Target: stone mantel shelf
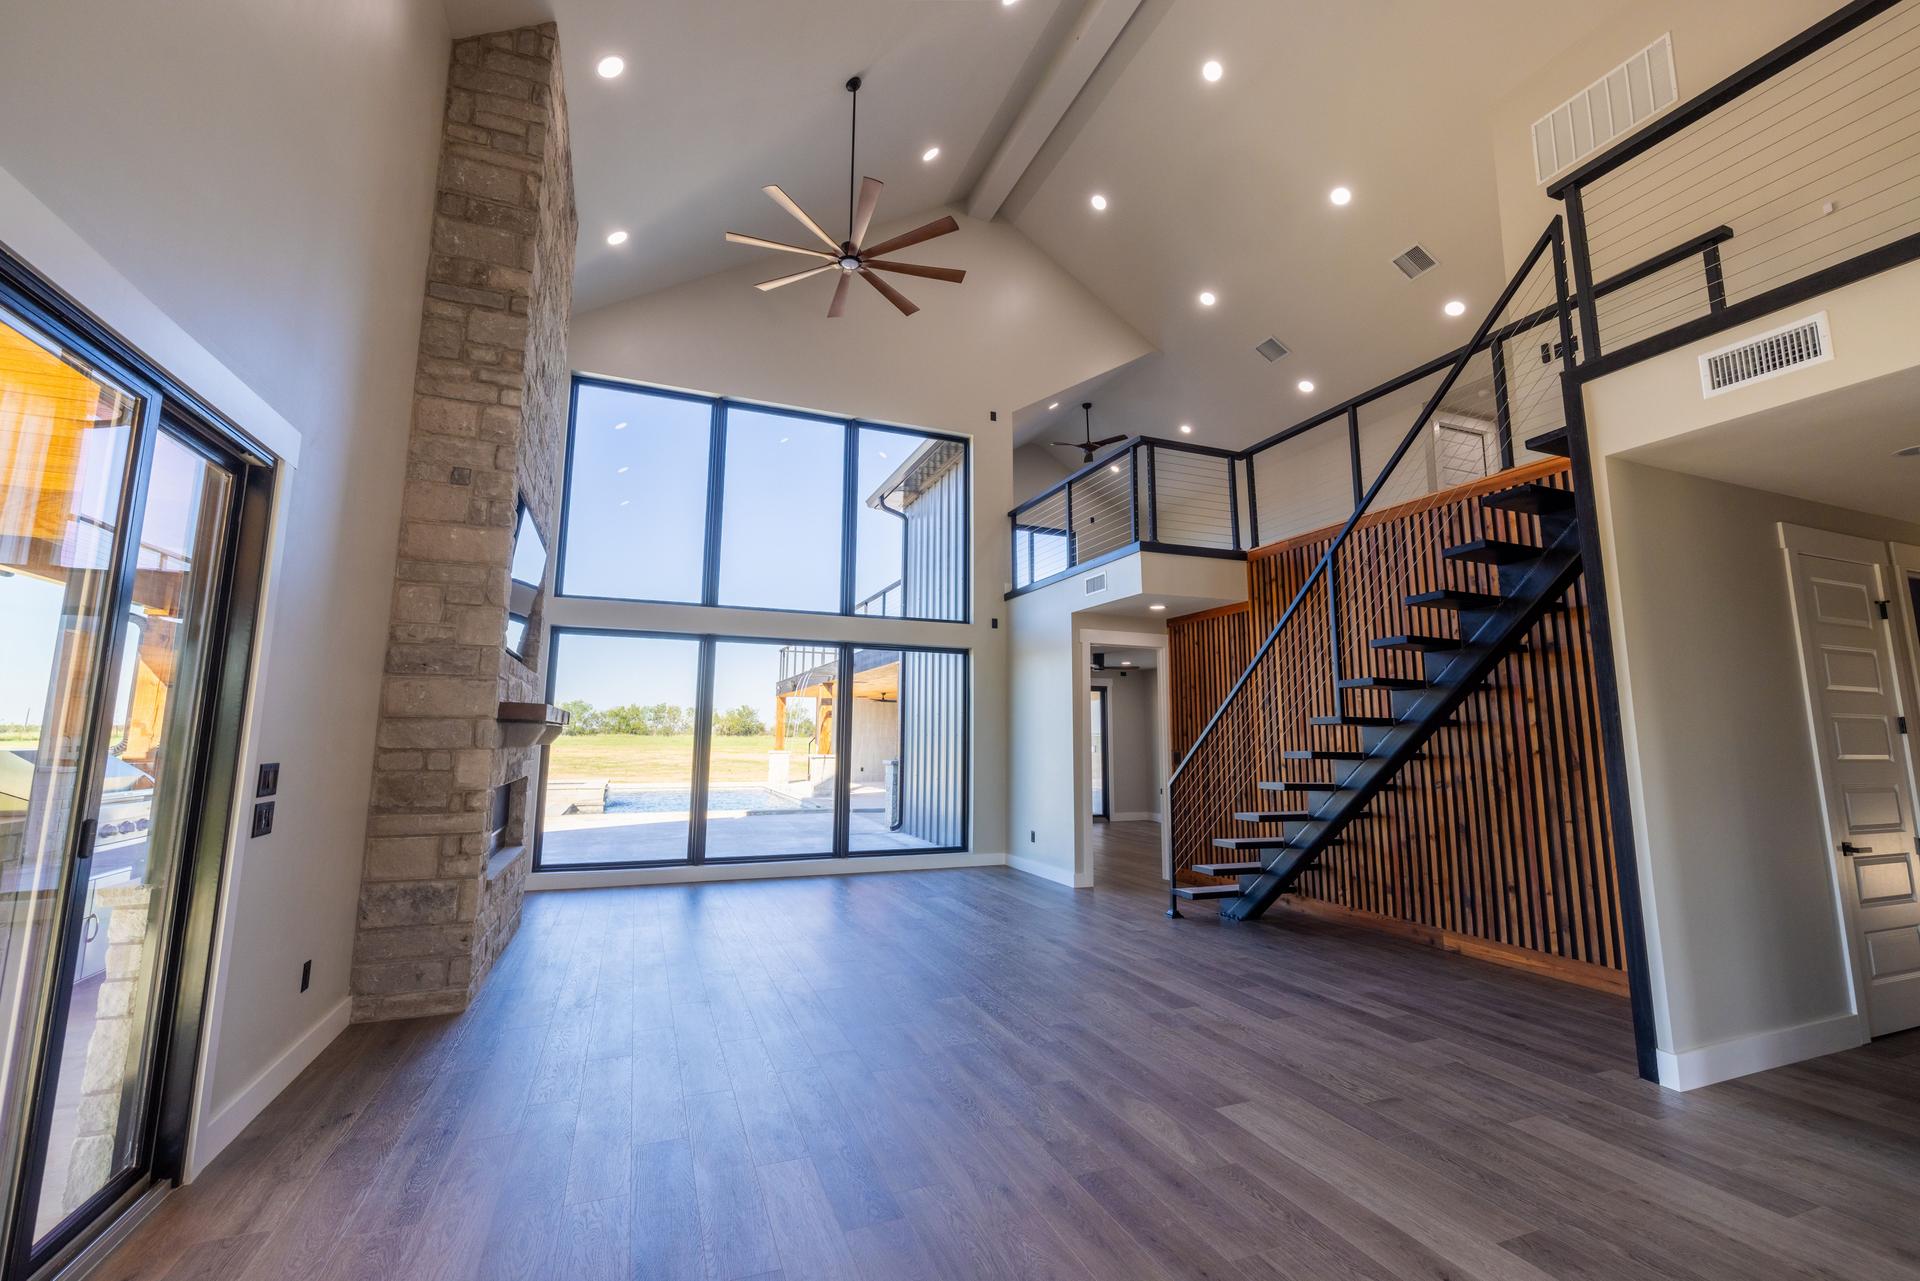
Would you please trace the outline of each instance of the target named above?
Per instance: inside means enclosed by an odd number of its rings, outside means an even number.
[[[559,736],[571,719],[566,709],[548,703],[503,701],[499,703],[496,718],[502,725],[502,747],[531,747],[550,742]]]

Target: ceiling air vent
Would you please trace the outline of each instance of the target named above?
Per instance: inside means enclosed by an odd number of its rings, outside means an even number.
[[[1397,268],[1409,279],[1415,278],[1437,265],[1437,260],[1422,246],[1416,244],[1393,259],[1393,265]]]
[[[1803,367],[1832,359],[1832,346],[1827,314],[1823,312],[1699,357],[1703,397],[1709,397]]]
[[[1107,590],[1108,581],[1105,573],[1092,574],[1084,580],[1084,593],[1089,596],[1101,594]]]
[[[1258,345],[1255,351],[1270,363],[1276,362],[1289,354],[1289,349],[1275,338],[1271,337]]]

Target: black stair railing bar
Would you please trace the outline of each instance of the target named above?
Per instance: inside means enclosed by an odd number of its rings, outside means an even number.
[[[1367,596],[1370,612],[1359,618],[1341,588],[1343,559],[1335,558],[1323,583],[1310,585],[1295,614],[1309,620],[1326,612],[1328,628],[1295,630],[1280,661],[1292,664],[1289,697],[1280,698],[1280,675],[1267,664],[1254,668],[1237,715],[1215,724],[1213,750],[1191,763],[1204,777],[1183,789],[1176,808],[1175,877],[1201,848],[1191,833],[1194,791],[1214,798],[1197,821],[1203,836],[1262,836],[1258,826],[1229,818],[1236,810],[1301,810],[1298,803],[1277,806],[1261,798],[1253,780],[1263,778],[1310,782],[1295,775],[1319,765],[1295,765],[1280,758],[1281,748],[1348,749],[1353,727],[1330,725],[1323,717],[1373,716],[1391,711],[1383,691],[1340,691],[1342,648],[1357,660],[1354,674],[1388,677],[1420,675],[1416,656],[1368,647],[1368,639],[1404,634],[1444,634],[1450,627],[1430,611],[1407,608],[1396,592]],[[1489,518],[1477,503],[1460,503],[1456,488],[1436,491],[1411,451],[1390,474],[1407,480],[1380,488],[1371,514],[1353,528],[1342,554],[1349,562],[1356,556],[1372,582],[1403,585],[1409,593],[1444,586],[1497,590],[1493,575],[1476,567],[1453,567],[1445,577],[1474,581],[1445,583],[1437,570],[1439,545],[1515,532],[1510,515]],[[1526,372],[1502,389],[1495,407],[1499,422],[1524,421],[1528,409],[1507,403],[1507,395],[1531,404],[1558,395],[1562,362],[1554,360],[1549,369]],[[1507,305],[1529,324],[1557,321],[1560,312],[1537,305],[1556,291],[1554,274],[1535,263],[1533,288]],[[1298,683],[1303,669],[1321,680],[1321,691],[1303,694]],[[1497,447],[1510,458],[1514,443],[1503,428]],[[1383,500],[1410,493],[1416,501],[1382,508]]]
[[[1337,654],[1342,620],[1337,568],[1357,526],[1371,511],[1474,357],[1490,345],[1562,315],[1568,302],[1557,295],[1551,307],[1528,310],[1514,321],[1501,322],[1518,294],[1559,238],[1558,219],[1540,236],[1466,345],[1456,351],[1414,420],[1275,622],[1217,709],[1176,766],[1169,780],[1170,851],[1168,916],[1179,917],[1176,891],[1182,852],[1197,826],[1204,832],[1227,831],[1235,809],[1253,786],[1252,769],[1263,752],[1270,759],[1273,745],[1288,740],[1279,722],[1287,713],[1278,696],[1277,673],[1270,672],[1268,660],[1281,636],[1299,619],[1305,626],[1303,604],[1318,591],[1326,605],[1326,654]],[[1223,751],[1210,751],[1217,732],[1230,736]],[[1554,365],[1562,368],[1571,353],[1561,350]],[[1396,565],[1385,572],[1396,574],[1405,567]],[[1254,716],[1237,715],[1250,706]],[[1504,404],[1509,392],[1499,389]]]
[[[1565,203],[1567,248],[1579,323],[1583,377],[1647,358],[1920,256],[1920,0],[1857,0],[1548,184],[1548,193]],[[1710,226],[1730,228],[1733,242],[1717,250],[1706,293],[1672,272],[1608,302],[1594,281],[1617,263],[1630,261],[1646,247]]]

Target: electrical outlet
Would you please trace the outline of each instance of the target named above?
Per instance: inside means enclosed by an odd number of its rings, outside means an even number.
[[[309,989],[311,977],[312,962],[309,958],[303,964],[300,983],[300,991],[305,992]]]
[[[254,807],[249,837],[258,838],[270,834],[273,828],[275,802],[269,801],[258,801]]]

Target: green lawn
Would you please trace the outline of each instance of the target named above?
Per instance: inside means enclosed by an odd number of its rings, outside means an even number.
[[[562,735],[551,744],[549,774],[554,779],[609,779],[617,782],[651,784],[688,784],[693,756],[693,735],[659,736],[618,734]],[[752,736],[713,735],[714,762],[713,783],[764,783],[767,779],[767,754],[773,747],[772,735]],[[788,747],[794,754],[793,777],[804,777],[806,740],[789,735]]]

